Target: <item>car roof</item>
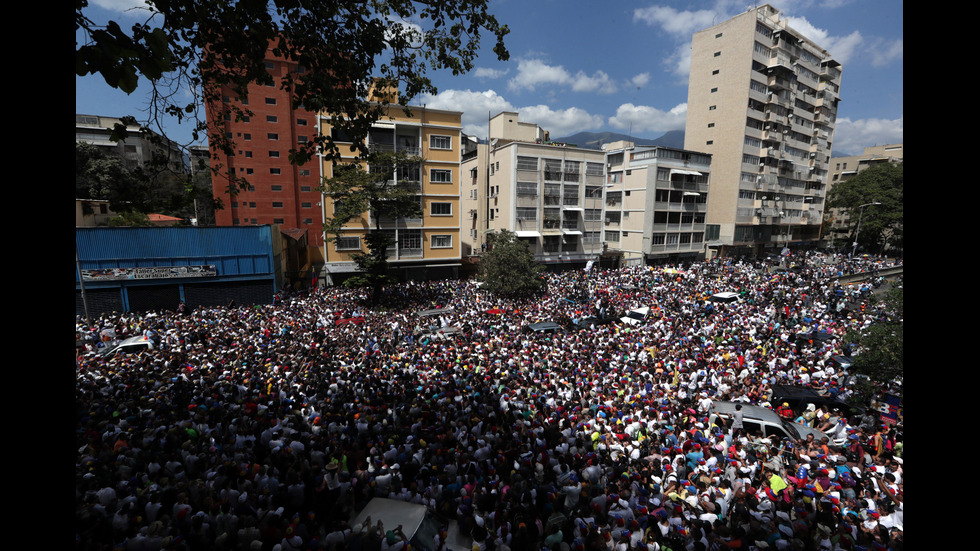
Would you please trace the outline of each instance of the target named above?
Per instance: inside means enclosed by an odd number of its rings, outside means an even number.
[[[453,307],[447,307],[445,308],[440,308],[422,310],[415,313],[420,317],[427,317],[434,316],[453,311]]]
[[[775,412],[767,408],[750,404],[741,403],[743,416],[747,418],[760,420],[777,424],[781,424],[781,419]],[[736,412],[735,407],[740,402],[718,401],[713,401],[711,410],[719,414],[732,415]]]
[[[403,531],[410,540],[425,518],[426,506],[387,498],[375,497],[363,509],[352,522],[350,526],[360,526],[369,516],[374,523],[381,519],[386,529],[393,529],[398,526],[402,526]]]

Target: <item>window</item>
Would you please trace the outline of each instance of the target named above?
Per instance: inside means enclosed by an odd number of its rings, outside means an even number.
[[[244,136],[244,140],[251,140],[251,134],[249,133],[245,133]]]
[[[311,186],[301,186],[300,189],[301,192],[311,192]]]
[[[278,141],[279,137],[278,133],[268,133],[267,135],[267,139],[269,140]]]
[[[273,202],[272,205],[273,208],[283,208],[283,202]]]
[[[308,141],[308,136],[298,136],[297,138],[297,142],[300,143],[307,143]]]
[[[538,211],[536,207],[516,207],[516,215],[518,220],[526,220],[533,221],[537,219],[537,215]]]
[[[266,122],[269,123],[277,123],[278,121],[278,117],[274,115],[267,115],[266,118]]]
[[[311,172],[309,169],[300,169],[299,171],[299,175],[302,176],[310,176]]]
[[[277,102],[276,98],[265,97],[265,104],[270,105],[275,105],[278,103]]]
[[[706,145],[711,145],[713,144],[713,140],[707,140],[706,143]]]
[[[285,222],[283,218],[273,218],[273,224],[284,224]]]
[[[710,93],[715,93],[719,90],[718,89],[717,87],[710,89]]]
[[[296,120],[297,126],[307,126],[308,124],[306,119],[298,119]]]
[[[246,175],[251,175],[254,173],[254,169],[252,168],[246,168],[245,171]]]
[[[430,169],[430,182],[435,183],[452,183],[452,170],[434,169]]]
[[[270,168],[270,174],[273,175],[280,175],[281,173],[281,169],[279,168]]]
[[[719,57],[721,54],[721,52],[719,51],[713,54],[714,57]]]
[[[449,150],[452,149],[452,140],[451,136],[431,135],[430,138],[430,148],[433,149]]]
[[[716,105],[711,105],[710,107],[709,105],[709,110],[714,111],[712,110],[716,110]]]
[[[275,67],[275,62],[271,61],[265,61],[264,64],[266,69],[274,69]]]
[[[271,187],[271,191],[277,192],[282,191],[282,185],[272,185]]]
[[[312,208],[312,202],[302,202],[301,204],[301,208],[306,208],[304,209]]]
[[[252,158],[252,152],[250,151],[245,151],[244,154],[245,158]]]
[[[339,236],[335,243],[335,250],[339,251],[348,250],[360,250],[360,236]]]
[[[605,231],[605,241],[609,242],[618,243],[620,240],[620,232],[616,231]]]
[[[715,35],[715,37],[716,39],[722,37],[723,35],[723,33],[719,33]]]
[[[523,157],[519,156],[517,159],[517,170],[521,170],[536,171],[538,166],[538,159],[531,157]]]
[[[237,201],[233,201],[231,204],[231,207],[234,208],[238,208],[238,203]]]
[[[452,248],[452,235],[432,235],[430,240],[431,248]]]
[[[268,153],[270,158],[279,158],[280,156],[279,151],[269,151]]]
[[[713,128],[715,125],[715,123],[708,123],[708,128]]]
[[[430,204],[430,211],[431,215],[436,216],[452,216],[452,203],[444,202],[434,202]]]
[[[712,75],[715,75],[719,74],[720,70],[717,69],[712,71]]]
[[[249,205],[250,208],[256,208],[256,203],[254,202],[250,202]],[[251,190],[249,191],[253,191],[255,190]]]
[[[313,223],[313,219],[311,218],[305,218],[302,220],[302,224],[305,225],[312,225]]]

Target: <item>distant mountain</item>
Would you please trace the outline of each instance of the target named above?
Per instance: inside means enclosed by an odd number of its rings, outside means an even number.
[[[684,148],[684,130],[670,131],[655,139],[651,139],[636,137],[630,137],[624,134],[609,132],[594,133],[590,132],[581,132],[567,137],[553,138],[554,142],[573,144],[579,147],[587,149],[601,149],[601,145],[621,140],[633,141],[637,146],[647,146],[651,145],[678,148]]]

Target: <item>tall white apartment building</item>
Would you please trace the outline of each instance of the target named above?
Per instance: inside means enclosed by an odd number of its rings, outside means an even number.
[[[685,149],[711,154],[712,189],[707,208],[706,240],[724,255],[737,254],[755,255],[789,246],[815,244],[819,240],[830,157],[840,92],[841,68],[829,52],[787,25],[777,9],[767,3],[693,35],[685,139]]]
[[[519,121],[517,112],[501,112],[489,120],[489,143],[479,144],[463,156],[461,167],[463,178],[461,189],[463,255],[478,254],[486,246],[488,233],[510,230],[527,245],[539,262],[564,267],[583,267],[591,260],[598,260],[602,251],[604,166],[605,152],[552,143],[548,133],[535,124]]]

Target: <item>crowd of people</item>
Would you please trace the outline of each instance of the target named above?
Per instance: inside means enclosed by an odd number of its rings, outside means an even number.
[[[809,255],[792,271],[776,271],[761,261],[727,260],[671,266],[548,273],[546,292],[522,299],[494,296],[468,280],[405,283],[386,288],[378,306],[370,306],[364,291],[334,287],[278,296],[275,304],[105,315],[76,327],[76,548],[83,549],[160,550],[255,550],[402,549],[410,536],[393,526],[349,523],[372,498],[384,497],[423,505],[458,528],[477,550],[903,549],[903,492],[902,427],[885,425],[874,415],[831,422],[846,434],[847,446],[834,449],[819,441],[786,442],[742,429],[740,414],[729,418],[708,415],[715,399],[770,407],[774,383],[804,385],[850,400],[853,388],[829,359],[847,352],[845,339],[802,341],[795,334],[818,330],[840,337],[885,315],[866,288],[840,284],[835,276],[887,267],[885,260]],[[577,327],[573,323],[600,313],[622,312],[649,305],[655,314],[637,327],[618,323]],[[138,354],[102,355],[103,342],[139,335],[149,338],[154,348]],[[839,413],[809,408],[793,413],[818,429]],[[569,329],[542,335],[525,330],[530,323],[559,320]],[[721,290],[739,292],[740,301],[725,305],[705,300]],[[422,547],[447,549],[447,533],[441,532]]]

